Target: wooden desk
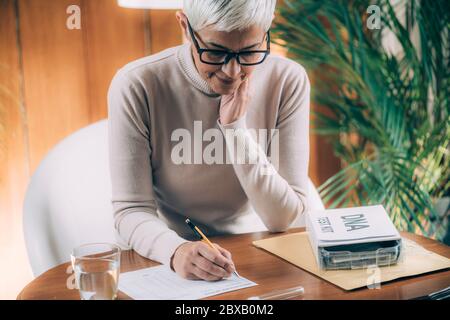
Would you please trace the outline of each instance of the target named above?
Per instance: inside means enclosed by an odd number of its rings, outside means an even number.
[[[450,286],[450,270],[439,271],[419,276],[397,280],[381,284],[381,289],[358,289],[351,291],[346,291],[263,250],[257,248],[252,245],[252,241],[277,236],[266,232],[255,233],[214,238],[215,242],[232,252],[234,261],[239,272],[243,276],[259,284],[257,286],[208,298],[211,299],[246,299],[251,296],[258,295],[273,290],[302,285],[305,289],[304,299],[410,299],[428,294]],[[71,290],[67,288],[66,283],[70,275],[67,271],[71,263],[65,263],[42,274],[25,287],[17,298],[22,299],[80,299],[77,289]],[[122,252],[122,259],[121,272],[125,272],[158,265],[157,263],[142,257],[130,250]],[[450,247],[435,241],[419,236],[407,233],[401,235],[416,242],[429,250],[446,257],[450,259]],[[127,296],[119,291],[119,299],[127,299]],[[299,228],[288,231],[290,233],[302,231],[305,229]]]

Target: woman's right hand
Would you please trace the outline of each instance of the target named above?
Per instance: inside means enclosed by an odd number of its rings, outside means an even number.
[[[200,279],[210,281],[217,281],[229,276],[236,270],[230,253],[215,243],[214,245],[218,250],[211,249],[206,243],[200,241],[194,242],[186,242],[178,247],[172,257],[171,266],[174,271],[182,277],[187,279],[196,280]]]

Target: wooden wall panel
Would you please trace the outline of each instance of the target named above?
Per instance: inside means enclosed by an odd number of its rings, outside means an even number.
[[[156,53],[161,51],[167,48],[179,45],[183,43],[182,34],[175,15],[178,10],[149,10],[150,32],[150,47],[151,53]]]
[[[317,105],[311,102],[311,123],[310,146],[310,157],[309,174],[311,179],[317,188],[329,178],[335,174],[340,170],[341,166],[340,160],[335,156],[332,145],[325,137],[313,134],[314,122],[314,118],[313,111],[328,112],[323,106]],[[314,73],[308,74],[311,82],[311,90],[314,91],[314,82],[316,81]]]
[[[340,161],[337,157],[334,156],[333,149],[332,145],[324,137],[311,134],[310,139],[310,166],[309,170],[311,178],[316,187],[317,187],[324,183],[326,180],[339,171],[341,166]],[[313,109],[317,106],[312,106]]]
[[[63,0],[53,1],[31,0],[19,0],[21,38],[23,50],[23,62],[25,93],[29,126],[30,158],[31,172],[33,172],[46,153],[60,140],[76,130],[89,124],[90,115],[88,94],[86,82],[87,76],[87,68],[84,57],[83,38],[82,31],[77,29],[69,30],[66,26],[67,15],[66,10],[69,5],[81,5],[81,0]]]
[[[116,0],[83,0],[82,4],[83,22],[83,28],[85,51],[85,62],[87,66],[88,79],[87,84],[90,108],[90,116],[89,121],[92,123],[107,117],[107,102],[106,97],[108,88],[114,75],[118,69],[133,60],[143,57],[145,54],[145,21],[144,17],[145,11],[123,8],[119,7]]]
[[[0,132],[0,266],[0,299],[11,298],[15,297],[10,293],[15,293],[31,279],[31,273],[26,254],[22,230],[22,209],[23,197],[29,175],[27,148],[26,116],[21,94],[21,82],[19,51],[17,46],[16,15],[14,1],[10,0],[0,0],[0,123],[1,127]]]

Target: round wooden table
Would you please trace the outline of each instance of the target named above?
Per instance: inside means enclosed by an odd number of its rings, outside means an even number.
[[[301,285],[306,289],[303,299],[411,299],[429,294],[450,286],[450,269],[438,271],[422,275],[382,283],[380,289],[372,290],[365,288],[350,291],[346,291],[263,250],[257,248],[252,245],[253,241],[275,236],[276,235],[266,232],[245,234],[214,238],[214,241],[232,252],[237,269],[241,275],[259,284],[258,286],[253,287],[212,297],[208,299],[243,299],[273,290],[286,288]],[[18,296],[17,299],[34,299],[47,300],[51,299],[66,300],[76,300],[80,299],[78,291],[74,289],[68,289],[74,285],[74,276],[71,270],[71,266],[69,262],[51,269],[42,274],[27,285]],[[130,250],[122,252],[121,263],[121,273],[154,266],[160,264],[142,257]],[[436,241],[412,234],[402,232],[402,236],[414,241],[426,249],[446,257],[450,259],[450,247]],[[130,299],[120,291],[117,298],[121,299]],[[287,231],[289,233],[303,231],[302,227]]]

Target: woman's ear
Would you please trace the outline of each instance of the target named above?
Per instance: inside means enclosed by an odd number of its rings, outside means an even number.
[[[184,39],[190,39],[190,36],[188,31],[187,18],[185,14],[181,11],[177,11],[176,13],[176,17],[181,30],[184,37]]]

